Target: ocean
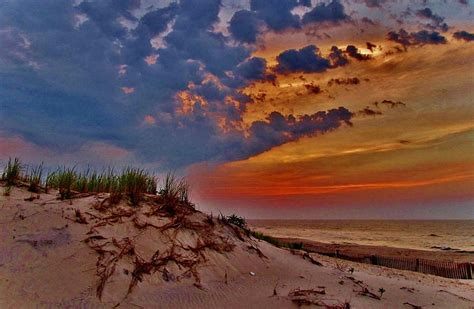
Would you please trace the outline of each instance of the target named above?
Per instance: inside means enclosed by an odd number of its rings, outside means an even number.
[[[326,243],[347,243],[416,249],[433,250],[448,249],[474,251],[474,220],[249,220],[249,224],[253,229],[275,237],[299,238]]]

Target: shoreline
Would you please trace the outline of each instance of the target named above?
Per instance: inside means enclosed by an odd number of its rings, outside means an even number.
[[[331,243],[326,243],[299,238],[275,237],[277,240],[284,242],[294,242],[303,243],[305,250],[318,253],[323,252],[336,252],[337,249],[340,254],[345,254],[349,255],[362,256],[379,255],[389,257],[398,257],[415,258],[440,261],[453,262],[474,262],[474,252],[462,251],[436,251],[385,246],[364,245],[352,243],[343,244]]]

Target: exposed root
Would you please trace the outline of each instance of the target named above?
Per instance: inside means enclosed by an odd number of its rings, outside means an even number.
[[[132,255],[135,253],[133,244],[129,238],[125,238],[118,242],[115,238],[112,238],[112,242],[107,241],[102,243],[97,243],[97,241],[107,239],[100,235],[93,235],[84,240],[88,246],[100,255],[96,264],[96,274],[98,278],[96,293],[97,297],[101,299],[105,285],[108,279],[114,274],[117,262],[125,255]],[[106,250],[105,247],[111,243],[121,251],[110,250]]]
[[[207,261],[209,252],[225,253],[233,251],[236,245],[232,239],[245,239],[244,231],[230,226],[234,232],[229,235],[230,230],[219,225],[212,216],[202,219],[194,219],[195,208],[177,203],[167,203],[160,205],[160,198],[152,197],[148,204],[137,208],[130,209],[119,207],[106,207],[107,198],[93,207],[102,214],[94,212],[87,214],[96,222],[91,227],[84,242],[99,255],[96,266],[97,286],[96,291],[97,297],[101,298],[105,287],[115,273],[118,263],[127,255],[127,263],[131,263],[131,269],[128,273],[131,277],[125,298],[148,276],[160,273],[163,282],[171,282],[191,279],[195,287],[203,289],[199,272],[200,266]],[[144,257],[135,246],[134,239],[142,234],[149,228],[155,229],[158,234],[166,239],[151,257]],[[101,230],[116,224],[125,224],[140,231],[136,236],[122,239],[106,238],[100,234]],[[186,235],[192,235],[195,240],[194,244],[182,243],[179,236],[180,232]],[[156,223],[146,218],[154,216],[169,218],[169,222],[162,224]],[[267,258],[257,246],[249,244],[248,249],[254,251],[262,258]],[[179,273],[172,273],[173,267],[178,267]],[[149,210],[146,206],[151,206]],[[227,283],[227,273],[225,279]]]

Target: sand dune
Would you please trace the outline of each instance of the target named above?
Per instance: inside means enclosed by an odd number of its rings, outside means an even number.
[[[342,261],[313,254],[309,257],[302,252],[291,252],[252,238],[239,229],[186,206],[169,209],[160,204],[159,197],[150,196],[138,207],[133,208],[124,201],[114,207],[106,207],[108,194],[84,195],[65,201],[58,200],[56,192],[32,196],[26,189],[14,187],[10,196],[0,196],[0,308],[57,307],[110,308],[114,306],[128,308],[263,308],[289,308],[301,305],[316,305],[342,309],[349,304],[351,308],[415,308],[421,306],[440,308],[474,308],[474,286],[472,281],[460,281]],[[380,287],[385,291],[380,298]],[[320,262],[322,266],[315,265],[314,261]]]

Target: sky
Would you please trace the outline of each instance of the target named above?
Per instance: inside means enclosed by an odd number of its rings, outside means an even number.
[[[141,166],[161,174],[170,170],[187,177],[192,187],[192,196],[199,209],[211,212],[236,213],[250,218],[317,219],[474,219],[474,25],[472,0],[332,0],[328,1],[310,0],[88,0],[0,0],[0,162],[16,155],[29,164],[93,166]]]

